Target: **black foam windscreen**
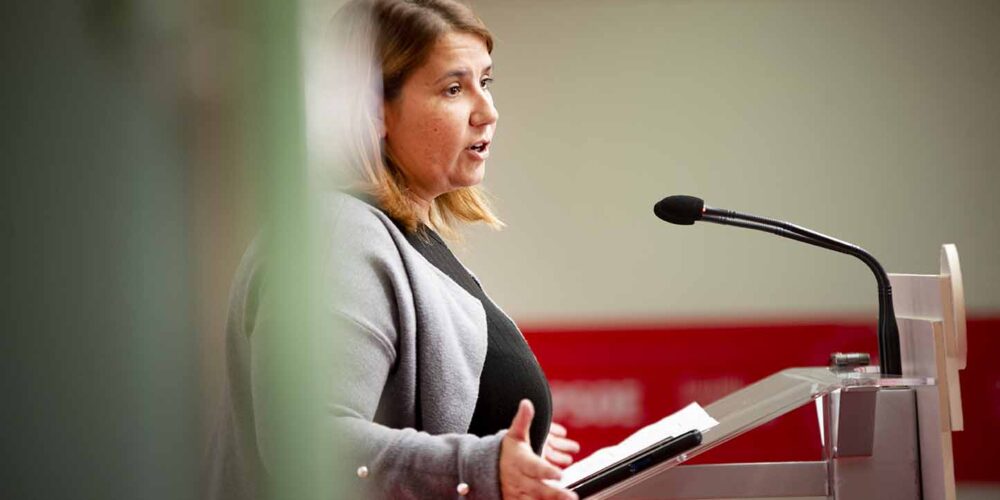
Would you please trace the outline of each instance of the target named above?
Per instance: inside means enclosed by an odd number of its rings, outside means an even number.
[[[704,206],[704,201],[696,197],[685,195],[674,195],[665,198],[655,204],[654,209],[655,215],[661,219],[668,222],[681,225],[691,225],[702,218]]]

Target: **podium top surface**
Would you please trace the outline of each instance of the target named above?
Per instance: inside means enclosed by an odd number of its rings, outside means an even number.
[[[709,405],[705,409],[720,424],[704,433],[703,443],[687,455],[692,457],[830,393],[838,391],[875,390],[886,388],[934,385],[935,381],[928,378],[879,375],[877,367],[868,367],[847,371],[836,371],[822,367],[790,368],[774,374],[729,395]]]
[[[888,376],[878,374],[878,367],[865,367],[844,371],[821,367],[790,368],[774,374],[724,397],[704,408],[720,424],[704,432],[702,443],[688,452],[640,473],[598,494],[595,498],[603,498],[628,489],[748,431],[829,394],[839,391],[866,391],[934,385],[936,380],[924,377]]]

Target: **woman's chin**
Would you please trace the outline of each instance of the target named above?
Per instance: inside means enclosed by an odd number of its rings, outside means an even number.
[[[485,174],[485,160],[471,167],[471,169],[466,171],[462,177],[455,184],[457,188],[461,188],[472,187],[480,184],[484,180]]]

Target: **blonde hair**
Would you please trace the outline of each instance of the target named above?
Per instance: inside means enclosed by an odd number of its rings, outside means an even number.
[[[346,141],[342,159],[351,169],[347,188],[371,195],[389,216],[401,222],[410,232],[415,232],[420,224],[417,206],[407,192],[407,181],[397,162],[388,154],[383,140],[381,110],[382,105],[398,97],[407,78],[426,61],[436,41],[449,32],[470,33],[483,39],[488,51],[492,52],[493,38],[483,23],[467,6],[452,0],[352,0],[340,9],[335,17],[335,28],[340,40],[340,82],[352,90],[343,92],[345,117],[342,140]],[[474,186],[461,188],[438,196],[432,203],[429,223],[432,228],[447,237],[456,238],[455,223],[459,221],[484,223],[496,229],[504,225],[492,212],[483,189]]]

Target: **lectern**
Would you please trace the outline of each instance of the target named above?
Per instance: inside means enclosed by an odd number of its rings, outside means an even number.
[[[951,433],[962,430],[963,423],[958,371],[966,367],[966,350],[964,297],[957,252],[953,244],[942,246],[940,275],[890,275],[899,329],[903,375],[895,376],[880,375],[878,367],[848,364],[783,370],[725,397],[704,408],[720,424],[703,433],[702,443],[688,452],[635,475],[590,497],[598,498],[720,499],[773,498],[816,498],[855,500],[954,500],[955,494]],[[808,403],[815,406],[823,453],[820,460],[808,462],[785,462],[684,465],[686,461]]]

